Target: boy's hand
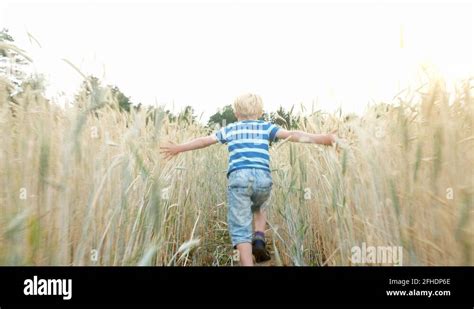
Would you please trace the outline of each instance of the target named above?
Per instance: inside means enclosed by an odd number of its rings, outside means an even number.
[[[338,140],[339,140],[338,133],[338,128],[336,128],[332,130],[329,134],[331,140],[331,144],[337,144]]]
[[[175,143],[170,141],[168,144],[160,147],[161,151],[159,152],[162,154],[164,154],[164,159],[166,160],[170,159],[176,155],[180,153],[179,146]]]

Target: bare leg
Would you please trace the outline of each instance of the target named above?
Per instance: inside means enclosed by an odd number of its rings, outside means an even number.
[[[240,265],[243,266],[253,266],[252,247],[250,243],[239,243],[241,244],[237,244],[237,248],[240,254]]]
[[[265,232],[266,228],[266,211],[264,210],[258,210],[254,212],[254,231],[256,231]]]

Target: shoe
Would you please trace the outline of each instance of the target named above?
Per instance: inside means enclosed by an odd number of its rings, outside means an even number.
[[[267,249],[266,248],[266,244],[264,238],[259,236],[255,236],[252,242],[252,252],[255,257],[256,262],[259,263],[267,261],[271,259],[271,257]]]

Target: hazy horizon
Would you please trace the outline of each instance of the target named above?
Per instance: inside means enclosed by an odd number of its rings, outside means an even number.
[[[3,1],[0,7],[0,17],[20,48],[24,49],[33,58],[35,71],[45,74],[49,84],[48,95],[57,97],[58,92],[70,97],[79,87],[82,77],[61,59],[67,59],[87,75],[95,75],[108,84],[117,85],[135,103],[164,105],[170,110],[178,111],[188,104],[205,120],[223,106],[232,103],[235,97],[244,92],[254,92],[262,95],[266,111],[274,111],[281,105],[286,109],[303,104],[309,111],[313,102],[316,108],[331,112],[340,107],[346,113],[361,113],[369,102],[388,101],[402,88],[418,82],[418,68],[422,65],[434,68],[450,82],[473,73],[473,6],[469,3],[397,3],[294,3],[283,1],[276,4],[263,1],[254,3],[229,1],[223,3],[197,2],[119,3],[77,1],[73,4],[53,3],[28,3]],[[470,28],[470,37],[464,34]]]

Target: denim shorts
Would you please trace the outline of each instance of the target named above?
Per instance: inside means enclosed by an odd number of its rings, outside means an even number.
[[[253,212],[266,208],[270,201],[271,190],[273,184],[270,172],[262,169],[248,168],[233,171],[229,174],[228,181],[228,214],[227,218],[229,231],[232,241],[234,247],[240,243],[252,242],[253,227],[252,226]]]

